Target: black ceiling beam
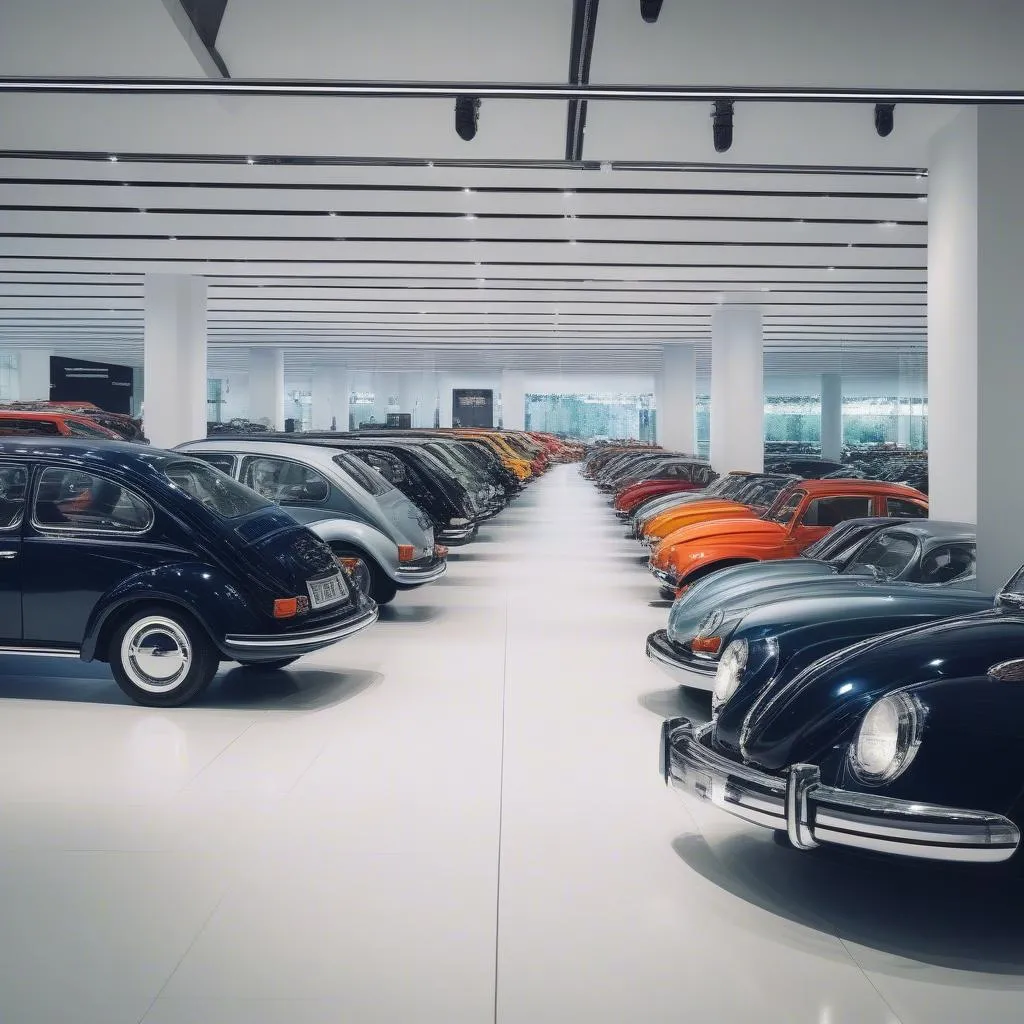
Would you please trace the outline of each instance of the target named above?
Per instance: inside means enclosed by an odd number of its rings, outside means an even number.
[[[599,0],[573,0],[573,9],[568,84],[577,86],[589,84],[590,67],[596,30]],[[578,162],[583,159],[584,136],[587,113],[587,100],[574,98],[568,101],[565,161]]]
[[[163,0],[164,5],[178,30],[186,41],[207,77],[214,80],[229,80],[230,76],[227,66],[216,47],[216,41],[226,6],[227,0]]]

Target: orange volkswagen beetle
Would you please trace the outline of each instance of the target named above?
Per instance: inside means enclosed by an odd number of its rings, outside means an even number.
[[[650,571],[666,586],[674,588],[685,587],[719,569],[748,562],[795,557],[839,523],[849,519],[882,516],[901,518],[927,518],[929,499],[922,493],[906,485],[858,479],[799,480],[782,492],[772,507],[759,518],[718,519],[684,527],[667,536],[653,552],[649,564]]]

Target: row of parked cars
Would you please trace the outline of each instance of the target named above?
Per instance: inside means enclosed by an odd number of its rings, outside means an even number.
[[[252,434],[196,440],[169,452],[103,435],[64,433],[81,413],[0,409],[0,653],[107,661],[120,688],[140,704],[165,707],[190,701],[206,687],[223,661],[278,669],[368,627],[399,593],[435,582],[447,571],[448,545],[471,543],[483,523],[497,515],[554,460],[574,458],[577,450],[548,435],[492,431],[428,431],[363,434]],[[60,431],[26,431],[25,415],[60,420]]]
[[[630,511],[630,535],[647,539],[658,584],[671,586],[673,599],[667,627],[647,637],[646,655],[683,688],[711,692],[711,721],[703,725],[682,717],[665,722],[661,740],[661,770],[666,781],[730,814],[773,831],[780,843],[801,850],[832,846],[942,861],[996,864],[1016,854],[1024,813],[1024,724],[1024,569],[1016,573],[998,595],[978,593],[975,577],[976,527],[927,518],[927,497],[899,483],[844,478],[771,480],[772,474],[728,474],[703,491],[693,487],[676,491],[681,527],[647,532],[643,502]],[[653,451],[593,452],[583,470],[606,488],[660,475]],[[670,560],[659,557],[666,544],[675,550]],[[738,487],[723,504],[720,490]]]

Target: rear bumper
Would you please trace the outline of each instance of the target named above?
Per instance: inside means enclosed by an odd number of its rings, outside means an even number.
[[[393,581],[403,587],[416,587],[433,582],[445,575],[447,568],[446,558],[437,558],[426,564],[420,565],[401,565],[392,574]]]
[[[711,725],[698,726],[681,717],[663,723],[660,756],[661,773],[669,785],[750,823],[786,833],[793,847],[805,851],[821,845],[839,845],[886,854],[952,862],[993,863],[1008,860],[1020,844],[1020,831],[1010,820],[998,814],[894,799],[882,794],[854,792],[822,785],[818,766],[795,763],[784,774],[776,775],[733,761],[713,751],[708,744]]]
[[[666,630],[659,630],[650,634],[647,639],[646,652],[648,658],[659,666],[669,677],[682,686],[709,691],[713,690],[717,669],[717,662],[698,658],[686,649],[673,643],[668,637]]]
[[[227,635],[223,641],[223,651],[230,659],[248,662],[273,661],[288,657],[295,657],[311,653],[329,646],[352,635],[373,624],[378,619],[378,608],[374,603],[370,608],[348,617],[340,622],[319,629],[275,634],[268,633],[255,635]]]

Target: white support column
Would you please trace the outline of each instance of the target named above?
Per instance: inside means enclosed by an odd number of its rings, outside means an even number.
[[[256,422],[268,421],[272,430],[284,430],[284,406],[285,392],[283,351],[279,349],[252,348],[249,354],[249,417]]]
[[[726,305],[714,310],[712,321],[711,436],[711,461],[717,471],[723,474],[732,470],[764,471],[764,410],[762,313],[755,307]]]
[[[312,387],[312,430],[317,431],[330,430],[347,431],[349,427],[350,378],[346,367],[318,367],[313,374]]]
[[[18,355],[18,398],[24,401],[49,401],[51,381],[50,359],[53,354],[50,349],[22,349]]]
[[[821,421],[820,425],[821,455],[823,459],[838,461],[842,460],[843,437],[842,404],[843,404],[842,377],[840,373],[826,373],[821,375]]]
[[[453,400],[453,387],[450,375],[441,375],[438,384],[439,425],[443,428],[452,426],[453,412],[452,404]]]
[[[144,373],[145,391],[143,407],[145,432],[154,446],[168,448],[189,440],[205,437],[207,418],[207,356],[206,311],[207,284],[204,278],[184,275],[147,274],[144,286]]]
[[[666,448],[688,454],[696,454],[695,414],[696,396],[696,357],[694,345],[688,344],[666,346],[664,350],[664,367],[657,396],[657,433],[659,443]]]
[[[502,412],[502,424],[504,429],[511,430],[525,430],[525,382],[526,376],[524,371],[515,369],[503,369],[501,380]]]
[[[1018,458],[1020,397],[1024,387],[1024,349],[1020,334],[1024,316],[1024,291],[1020,283],[1020,268],[1024,263],[1024,196],[1019,185],[1019,169],[1024,163],[1024,109],[985,107],[964,110],[931,141],[929,167],[928,373],[930,501],[931,517],[978,523],[978,588],[992,592],[1024,561],[1024,543],[1019,524],[1024,518],[1024,492],[1013,469]]]
[[[437,401],[438,387],[436,374],[432,371],[427,371],[420,374],[417,389],[416,404],[413,416],[413,427],[433,428],[435,424],[435,414],[437,410]]]

